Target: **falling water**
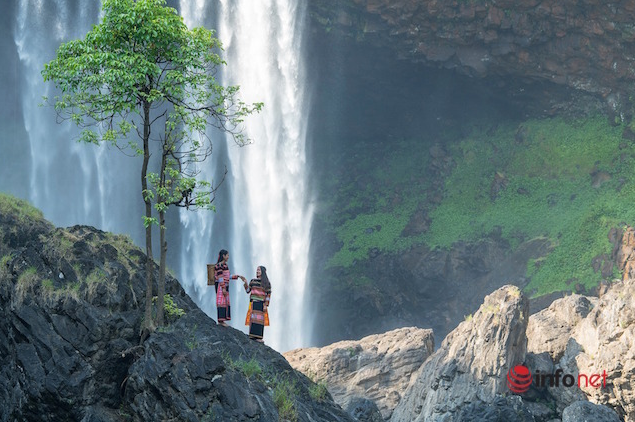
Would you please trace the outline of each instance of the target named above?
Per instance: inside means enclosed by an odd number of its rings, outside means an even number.
[[[14,37],[23,85],[21,92],[22,115],[30,151],[30,164],[16,163],[19,172],[24,167],[30,168],[28,192],[22,195],[43,211],[44,216],[58,225],[90,224],[105,230],[132,233],[134,226],[139,224],[141,212],[135,214],[129,210],[135,210],[132,190],[137,189],[136,178],[131,172],[134,162],[117,151],[108,151],[107,147],[77,144],[78,132],[69,122],[56,123],[56,114],[52,107],[40,107],[44,96],[52,97],[57,94],[50,83],[44,83],[41,73],[45,63],[53,59],[60,43],[83,37],[99,19],[100,2],[91,2],[60,0],[20,0],[18,5]]]
[[[246,131],[253,144],[241,148],[229,143],[227,153],[231,163],[228,185],[231,190],[232,217],[229,244],[221,244],[214,241],[217,227],[211,228],[210,219],[228,217],[216,215],[211,217],[181,215],[191,235],[184,249],[195,261],[187,267],[189,272],[197,265],[198,275],[183,275],[201,286],[205,279],[200,254],[207,254],[207,263],[214,259],[219,248],[229,249],[231,271],[253,278],[257,264],[267,267],[273,290],[270,311],[271,326],[266,329],[265,341],[280,352],[308,344],[309,333],[304,301],[312,211],[307,190],[305,146],[307,111],[304,89],[305,81],[301,55],[301,35],[304,13],[304,2],[295,0],[272,0],[255,2],[244,0],[221,0],[218,19],[218,35],[225,47],[228,65],[223,78],[224,84],[239,85],[241,98],[247,102],[265,102],[262,114],[246,118]],[[247,300],[239,282],[232,291],[233,326],[243,328]],[[181,1],[181,10],[189,26],[201,24],[196,18],[201,16],[203,2]]]
[[[172,242],[168,251],[172,264],[178,266],[180,280],[199,305],[211,316],[215,314],[213,289],[206,287],[205,263],[215,262],[219,248],[229,249],[231,271],[253,278],[257,264],[266,266],[273,286],[270,314],[271,326],[266,329],[265,339],[268,344],[281,351],[308,344],[308,325],[303,300],[307,274],[309,239],[312,216],[305,171],[306,101],[304,90],[305,80],[301,57],[301,35],[305,10],[304,2],[290,0],[226,1],[180,0],[179,8],[188,26],[216,27],[226,49],[227,69],[223,77],[223,84],[240,85],[240,97],[247,102],[265,102],[264,112],[246,119],[246,134],[254,143],[241,148],[214,132],[214,155],[202,170],[206,178],[219,181],[226,165],[228,173],[216,199],[218,212],[179,212],[181,245]],[[13,144],[26,145],[24,158],[3,166],[0,175],[21,174],[25,181],[22,196],[42,210],[46,218],[58,225],[89,224],[104,230],[130,234],[137,244],[143,244],[143,204],[139,191],[139,161],[107,146],[77,144],[78,130],[69,122],[58,123],[52,107],[39,107],[43,96],[53,97],[58,94],[50,83],[44,83],[41,74],[44,64],[53,59],[60,43],[83,37],[100,18],[101,2],[74,0],[20,0],[16,3],[13,37],[17,54],[16,79],[20,86],[20,116],[26,139],[9,139],[0,145],[0,156],[9,156]],[[239,282],[231,290],[234,327],[247,331],[243,324],[248,299]],[[0,178],[0,191],[16,191],[16,187],[7,185],[9,177]]]

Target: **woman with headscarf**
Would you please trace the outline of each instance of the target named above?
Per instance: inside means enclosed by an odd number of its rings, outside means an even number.
[[[229,254],[228,251],[223,249],[219,253],[217,262],[214,269],[216,296],[217,318],[219,325],[226,326],[226,321],[231,320],[231,313],[229,293],[229,284],[230,280],[234,280],[240,278],[246,283],[245,277],[240,275],[231,275],[227,262],[229,258]]]
[[[269,325],[268,311],[268,307],[270,299],[271,289],[271,285],[267,275],[265,266],[258,266],[256,270],[256,278],[252,279],[248,285],[243,279],[245,291],[250,294],[250,304],[246,319],[244,324],[249,326],[249,337],[259,342],[263,342],[264,327]]]

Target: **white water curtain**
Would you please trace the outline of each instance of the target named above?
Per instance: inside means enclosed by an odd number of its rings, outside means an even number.
[[[22,79],[22,115],[27,133],[30,152],[30,164],[18,166],[14,171],[22,171],[28,166],[29,191],[22,195],[43,211],[45,217],[58,225],[88,224],[106,230],[132,234],[141,222],[141,199],[137,173],[134,160],[105,146],[83,145],[76,142],[80,131],[69,122],[57,123],[55,110],[50,106],[41,107],[43,96],[53,97],[60,94],[53,89],[53,84],[44,82],[41,73],[46,63],[53,59],[60,44],[84,36],[99,20],[102,2],[94,1],[88,2],[68,0],[20,0],[18,4],[14,37]]]
[[[305,2],[294,0],[221,0],[218,15],[218,36],[223,43],[228,64],[222,78],[224,84],[239,85],[241,98],[247,102],[265,102],[263,111],[246,119],[246,133],[254,142],[242,148],[233,145],[231,139],[227,139],[227,152],[231,168],[223,188],[231,191],[232,216],[216,214],[192,216],[183,212],[181,217],[189,232],[185,247],[195,260],[188,265],[183,264],[185,278],[200,286],[205,280],[203,261],[214,262],[219,248],[230,250],[230,269],[249,278],[255,277],[256,266],[265,265],[272,284],[272,297],[269,311],[271,325],[265,329],[265,342],[280,352],[308,345],[310,337],[305,296],[307,281],[308,257],[313,210],[307,187],[306,156],[306,124],[308,111],[301,46]],[[247,297],[239,280],[231,291],[232,305],[232,326],[247,331],[244,322],[247,305]],[[181,0],[181,9],[188,27],[200,25],[207,2]],[[230,223],[228,245],[215,244],[211,218]],[[214,306],[205,306],[206,311],[215,317]],[[205,295],[207,303],[214,299],[211,295]],[[197,274],[191,274],[194,267]]]

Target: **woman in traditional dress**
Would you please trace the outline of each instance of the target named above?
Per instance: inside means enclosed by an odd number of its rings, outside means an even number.
[[[231,320],[231,313],[229,293],[229,282],[238,278],[241,278],[244,283],[247,283],[245,277],[240,275],[231,275],[227,262],[229,258],[228,251],[223,249],[219,253],[217,262],[214,268],[215,274],[216,303],[217,311],[217,318],[219,325],[226,326],[226,321]]]
[[[268,311],[268,307],[270,299],[271,290],[271,286],[264,266],[258,266],[256,270],[256,278],[251,280],[248,286],[243,279],[245,291],[250,294],[250,304],[246,319],[244,324],[249,326],[249,337],[259,342],[263,342],[264,327],[269,325]]]

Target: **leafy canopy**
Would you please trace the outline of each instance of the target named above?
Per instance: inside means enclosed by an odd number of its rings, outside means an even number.
[[[244,116],[260,109],[261,104],[248,105],[235,99],[238,86],[225,87],[218,83],[215,76],[220,65],[226,64],[219,55],[222,45],[211,30],[196,28],[189,30],[175,10],[165,6],[165,0],[106,0],[103,7],[104,15],[102,23],[94,26],[84,39],[70,41],[59,46],[56,58],[46,65],[42,73],[45,81],[54,81],[63,94],[55,98],[55,107],[61,117],[70,119],[77,125],[85,128],[80,136],[82,141],[94,143],[105,141],[117,143],[124,139],[132,129],[138,129],[137,122],[145,106],[151,106],[155,109],[168,103],[173,107],[172,116],[166,124],[173,128],[179,124],[193,132],[203,132],[212,117],[214,125],[235,133],[237,142],[245,142],[239,127]]]
[[[210,207],[213,185],[197,178],[198,170],[196,165],[211,154],[211,145],[205,131],[210,125],[230,134],[239,145],[247,143],[241,125],[245,116],[261,109],[262,103],[248,105],[236,98],[238,86],[222,86],[216,78],[219,67],[226,64],[221,58],[222,45],[211,30],[200,28],[189,30],[175,10],[165,6],[165,0],[106,0],[103,5],[104,15],[102,23],[94,26],[84,39],[70,41],[59,46],[56,58],[46,65],[42,73],[45,81],[54,81],[62,95],[55,97],[54,106],[60,119],[69,119],[82,129],[80,141],[97,144],[108,142],[122,149],[130,147],[135,155],[147,154],[148,141],[159,141],[165,159],[161,167],[166,170],[163,175],[148,173],[148,180],[154,189],[144,189],[144,200],[153,200],[159,212],[171,205]],[[129,134],[135,130],[144,144],[133,141]],[[152,125],[158,121],[164,126],[156,132]],[[146,215],[146,225],[155,221]]]

